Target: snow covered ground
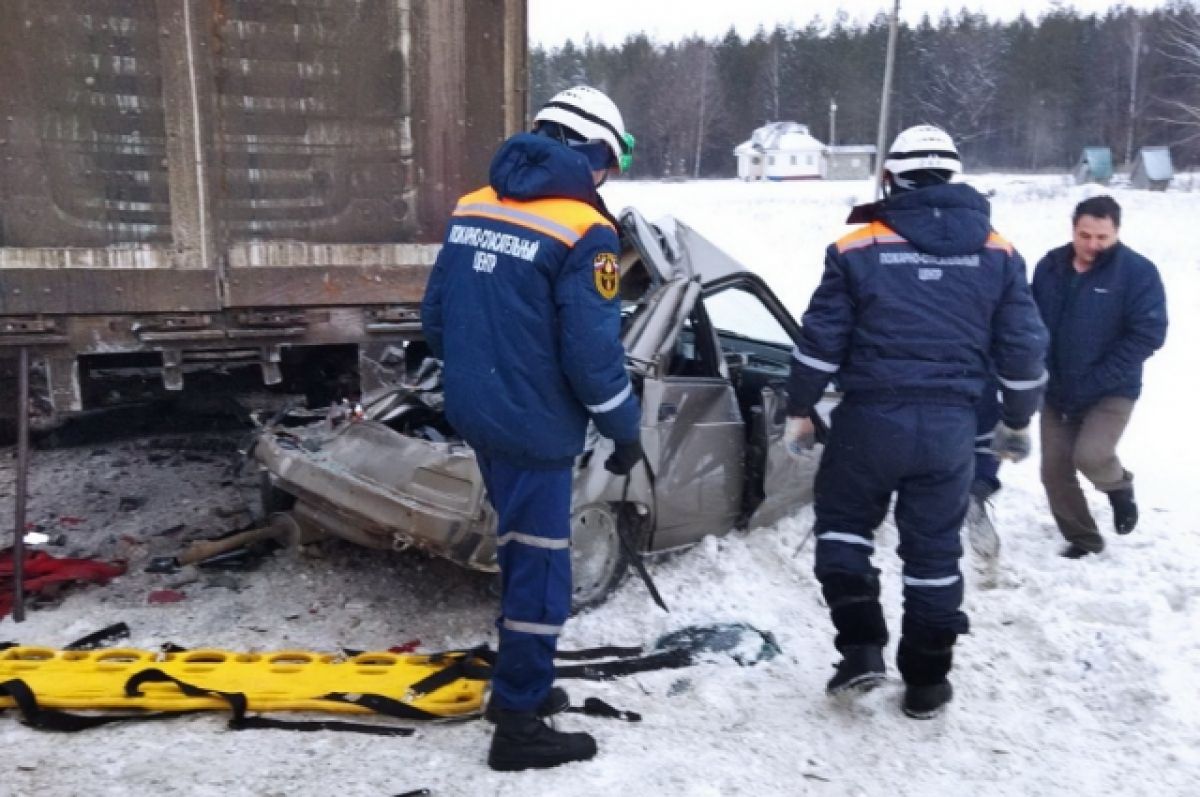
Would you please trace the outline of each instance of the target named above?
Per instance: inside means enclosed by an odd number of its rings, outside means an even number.
[[[1166,283],[1172,324],[1166,348],[1148,364],[1145,392],[1120,451],[1136,477],[1143,522],[1130,537],[1113,537],[1102,556],[1065,561],[1038,480],[1036,458],[1001,470],[1005,486],[995,504],[1004,551],[994,568],[964,558],[973,631],[956,649],[955,700],[946,715],[926,723],[900,714],[898,679],[849,706],[826,699],[822,689],[835,656],[830,625],[811,571],[811,543],[798,550],[811,522],[811,509],[768,529],[714,539],[650,567],[672,613],[657,611],[636,579],[628,580],[610,602],[571,621],[562,646],[645,643],[683,625],[740,620],[775,633],[785,655],[750,668],[726,660],[605,683],[567,683],[577,703],[590,694],[645,715],[641,725],[571,716],[559,724],[595,733],[602,751],[594,761],[549,771],[500,776],[484,764],[490,727],[481,722],[424,728],[412,739],[267,731],[227,732],[217,715],[63,736],[40,734],[0,715],[0,795],[388,795],[426,786],[436,795],[921,795],[1200,795],[1200,557],[1195,544],[1200,525],[1200,440],[1191,410],[1200,391],[1195,345],[1200,341],[1200,258],[1188,232],[1200,216],[1200,194],[1180,189],[1162,194],[1113,189],[1127,213],[1121,237],[1159,265]],[[254,572],[181,586],[189,599],[173,605],[147,605],[146,594],[171,578],[140,573],[146,556],[173,551],[173,539],[137,537],[187,520],[189,530],[216,531],[253,497],[248,481],[232,482],[215,458],[152,462],[145,442],[35,453],[31,519],[86,518],[65,533],[86,552],[130,557],[135,570],[108,587],[79,589],[59,605],[33,612],[25,624],[0,621],[0,638],[57,646],[117,620],[129,622],[136,647],[164,643],[237,649],[384,648],[418,638],[427,649],[489,640],[493,605],[486,579],[416,555],[384,555],[331,544],[320,557],[281,554]],[[824,246],[840,234],[850,202],[870,195],[866,183],[755,184],[704,180],[687,183],[614,183],[604,190],[613,208],[634,203],[649,217],[673,213],[766,277],[797,316],[818,280]],[[1094,188],[1074,187],[1063,178],[985,175],[970,180],[993,195],[995,225],[1034,263],[1046,249],[1068,241],[1070,209]],[[893,630],[899,626],[899,568],[889,521],[876,558],[884,573],[885,608]],[[11,464],[6,457],[0,476],[0,518],[11,517]],[[116,499],[135,490],[149,498],[138,512],[119,512]],[[1106,529],[1111,517],[1102,495],[1092,492],[1089,502]]]

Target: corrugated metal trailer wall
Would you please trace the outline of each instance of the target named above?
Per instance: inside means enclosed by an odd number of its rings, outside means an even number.
[[[33,345],[41,352],[56,411],[79,409],[78,354],[161,352],[166,386],[178,389],[191,351],[258,357],[268,383],[277,381],[280,349],[290,346],[363,343],[409,332],[435,246],[455,197],[483,182],[490,153],[506,135],[524,126],[526,115],[526,0],[3,0],[0,17],[0,346]]]

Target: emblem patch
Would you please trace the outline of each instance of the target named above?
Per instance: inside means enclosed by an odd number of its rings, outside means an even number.
[[[616,255],[610,252],[603,252],[596,255],[593,262],[594,272],[594,281],[597,292],[606,300],[611,300],[617,295],[619,288],[619,281],[620,275]]]

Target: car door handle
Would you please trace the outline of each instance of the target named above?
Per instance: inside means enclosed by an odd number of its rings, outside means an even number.
[[[659,405],[658,414],[658,420],[660,423],[672,420],[678,416],[679,409],[677,404],[670,403],[664,403]]]

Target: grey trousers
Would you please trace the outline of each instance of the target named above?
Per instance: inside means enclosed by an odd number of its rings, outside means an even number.
[[[1090,512],[1076,473],[1081,471],[1098,490],[1106,492],[1131,487],[1133,475],[1124,469],[1116,453],[1116,447],[1129,421],[1135,402],[1125,397],[1106,397],[1081,414],[1067,415],[1046,404],[1041,413],[1041,477],[1054,518],[1065,539],[1089,551],[1097,552],[1103,549],[1104,541]]]

